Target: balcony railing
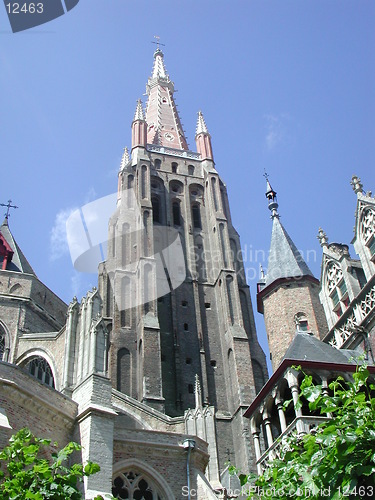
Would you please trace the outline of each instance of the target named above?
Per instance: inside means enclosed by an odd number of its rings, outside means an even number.
[[[260,457],[257,461],[258,472],[260,472],[266,468],[269,461],[280,457],[280,452],[283,445],[286,445],[282,440],[295,431],[300,435],[308,434],[313,429],[325,421],[329,420],[329,417],[315,416],[299,416],[293,420],[286,429]]]

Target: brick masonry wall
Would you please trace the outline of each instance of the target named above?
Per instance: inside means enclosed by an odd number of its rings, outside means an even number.
[[[272,361],[273,370],[276,370],[285,354],[295,335],[296,331],[296,324],[294,318],[297,313],[301,312],[305,314],[308,321],[309,328],[316,337],[320,339],[321,331],[326,332],[327,330],[323,309],[319,301],[318,294],[319,290],[317,285],[311,283],[304,280],[290,280],[288,283],[282,284],[272,291],[263,298],[265,323]]]

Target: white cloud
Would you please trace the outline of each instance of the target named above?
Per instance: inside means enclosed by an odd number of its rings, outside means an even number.
[[[73,208],[69,209],[63,209],[59,211],[56,215],[54,224],[51,230],[50,237],[50,260],[54,261],[59,259],[64,256],[69,254],[69,250],[66,231],[66,222],[68,218],[71,214],[77,208]]]
[[[283,113],[279,115],[275,115],[269,114],[264,116],[266,123],[266,136],[265,140],[266,146],[268,150],[273,150],[279,145],[291,142],[292,136],[290,132],[290,127],[291,117],[287,114]]]

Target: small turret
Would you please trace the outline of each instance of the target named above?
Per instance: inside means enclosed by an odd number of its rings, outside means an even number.
[[[137,100],[137,105],[132,125],[132,150],[137,147],[142,147],[146,148],[147,142],[147,124],[146,122],[141,99]]]
[[[197,152],[201,154],[201,158],[204,159],[213,160],[213,154],[212,150],[211,137],[208,131],[203,115],[201,111],[199,111],[198,116],[196,132],[195,138],[196,142]]]

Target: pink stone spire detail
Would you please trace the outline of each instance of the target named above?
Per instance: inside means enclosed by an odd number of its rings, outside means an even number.
[[[173,96],[174,92],[174,84],[170,79],[164,64],[164,54],[158,47],[154,54],[154,64],[152,74],[147,83],[146,90],[148,97],[146,114],[147,130],[147,143],[177,149],[188,150],[188,146],[187,142]]]

